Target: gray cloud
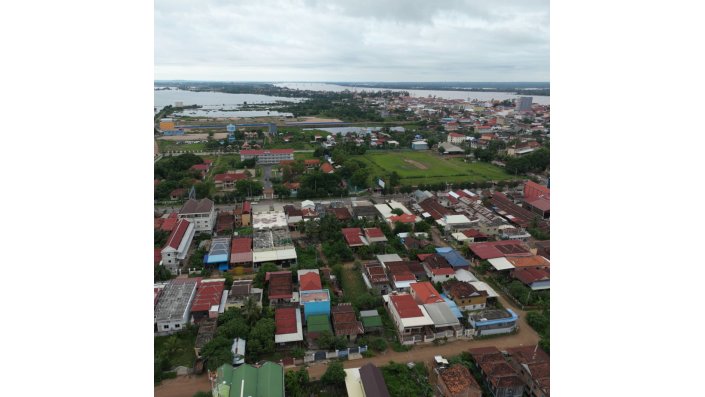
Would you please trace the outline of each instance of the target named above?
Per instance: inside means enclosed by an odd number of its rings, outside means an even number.
[[[450,1],[331,1],[317,0],[238,2],[214,0],[155,0],[155,79],[249,80],[360,81],[549,81],[549,1],[504,1],[498,3],[456,0]]]

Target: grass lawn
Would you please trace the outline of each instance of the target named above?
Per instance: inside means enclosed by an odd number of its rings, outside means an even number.
[[[160,152],[175,151],[201,151],[205,149],[205,143],[185,144],[178,144],[174,141],[161,140],[157,140]]]
[[[363,280],[360,272],[353,269],[343,268],[343,276],[341,281],[343,292],[346,298],[350,301],[355,297],[363,294],[367,294],[368,292]]]
[[[486,163],[465,163],[461,158],[443,158],[437,153],[426,151],[396,151],[394,152],[370,152],[356,158],[369,163],[373,174],[380,174],[395,171],[401,176],[401,185],[414,185],[444,182],[477,182],[507,180],[513,179],[512,175],[506,173],[502,168]]]
[[[295,152],[294,155],[294,159],[297,160],[301,160],[312,159],[314,158],[313,153],[314,152]]]
[[[196,336],[197,332],[195,331],[182,331],[173,335],[167,336],[156,336],[154,339],[154,346],[155,356],[157,356],[163,352],[169,354],[169,360],[172,366],[180,366],[193,367],[196,358],[194,349]],[[176,342],[169,342],[170,338],[173,338]],[[167,349],[171,349],[171,351],[167,353]]]

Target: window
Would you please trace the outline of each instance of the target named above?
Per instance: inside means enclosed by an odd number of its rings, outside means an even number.
[[[168,325],[164,325],[163,327],[164,329],[168,329],[170,327]]]
[[[175,324],[175,328],[180,328],[180,324]]]

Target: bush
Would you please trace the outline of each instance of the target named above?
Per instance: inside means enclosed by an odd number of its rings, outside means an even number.
[[[388,346],[387,342],[385,339],[381,338],[374,338],[369,344],[369,348],[377,352],[381,352],[386,350]]]

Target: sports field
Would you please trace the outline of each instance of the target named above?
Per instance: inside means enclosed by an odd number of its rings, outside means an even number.
[[[441,182],[476,182],[509,180],[514,178],[502,169],[493,165],[479,162],[473,163],[466,163],[460,158],[444,158],[435,152],[425,151],[408,151],[396,152],[368,152],[363,156],[354,157],[370,164],[374,174],[384,174],[395,170],[401,177],[401,184],[408,185],[430,184]]]

